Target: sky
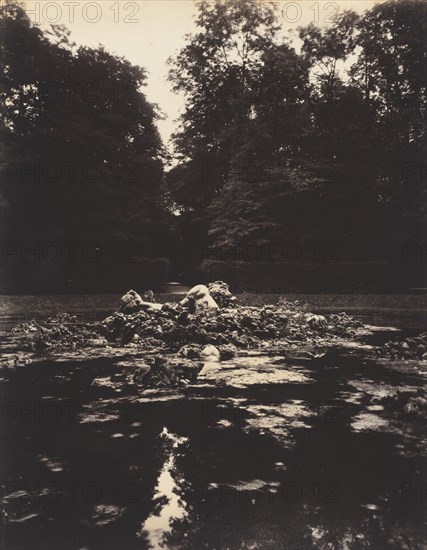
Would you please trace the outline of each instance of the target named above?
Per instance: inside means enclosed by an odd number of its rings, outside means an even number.
[[[99,0],[95,1],[77,0],[29,0],[22,3],[33,22],[46,29],[52,23],[65,25],[71,32],[71,39],[78,45],[96,47],[101,44],[110,52],[124,57],[134,64],[144,67],[147,71],[147,85],[144,90],[149,102],[156,103],[166,119],[158,122],[159,130],[165,145],[176,127],[176,121],[184,105],[184,96],[172,93],[171,85],[167,80],[167,59],[185,45],[185,35],[196,30],[194,19],[197,12],[197,5],[191,0]],[[359,13],[370,8],[377,2],[373,0],[345,0],[329,1],[299,0],[297,1],[279,1],[275,2],[284,34],[288,39],[292,37],[298,26],[314,22],[320,25],[328,25],[333,15],[345,9],[353,9]]]

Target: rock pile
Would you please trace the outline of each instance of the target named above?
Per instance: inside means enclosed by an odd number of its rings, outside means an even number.
[[[135,348],[133,352],[141,353],[141,364],[133,375],[134,384],[143,387],[173,387],[184,386],[194,382],[204,365],[210,365],[215,370],[215,363],[232,359],[242,350],[281,349],[293,353],[305,352],[311,357],[326,346],[346,339],[352,339],[364,333],[365,329],[360,322],[343,313],[322,316],[308,312],[299,302],[280,301],[277,305],[251,306],[238,306],[226,283],[218,281],[207,286],[199,285],[193,288],[180,303],[155,304],[153,293],[146,293],[143,298],[133,290],[126,293],[120,301],[119,310],[100,322],[81,324],[73,315],[59,314],[42,322],[24,323],[14,328],[12,334],[21,349],[36,351],[106,347],[119,348]],[[427,334],[401,343],[390,343],[385,347],[389,357],[426,358]]]
[[[100,336],[99,332],[95,326],[88,324],[78,324],[77,317],[64,313],[60,313],[41,322],[32,321],[18,325],[11,330],[11,334],[15,339],[22,349],[36,351],[40,351],[50,349],[59,349],[63,348],[72,349],[94,345],[96,341],[107,345],[107,341]]]
[[[134,383],[138,386],[149,388],[185,386],[196,381],[198,373],[203,369],[203,363],[185,360],[167,359],[162,356],[146,357],[146,364],[141,366],[133,375]]]
[[[402,341],[394,341],[386,343],[382,352],[382,354],[389,358],[396,359],[400,359],[427,360],[427,333],[424,333],[416,337],[408,338]]]
[[[133,289],[122,297],[119,310],[101,322],[88,324],[78,324],[75,318],[66,314],[61,314],[42,323],[33,322],[16,327],[13,332],[31,349],[38,350],[49,348],[72,348],[98,345],[127,346],[150,350],[156,349],[180,353],[183,358],[199,358],[202,348],[209,345],[217,347],[222,359],[234,357],[238,349],[257,349],[268,342],[273,344],[300,342],[305,345],[311,345],[323,339],[338,337],[353,337],[362,324],[343,313],[324,316],[307,313],[299,303],[282,301],[277,306],[267,305],[261,307],[249,306],[238,306],[225,283],[218,281],[208,286],[200,285],[194,287],[180,303],[157,304],[143,300]],[[216,300],[221,304],[228,304],[219,307]]]
[[[227,283],[221,281],[217,281],[208,285],[208,289],[210,294],[220,308],[227,308],[234,307],[236,302],[236,298],[231,293],[227,284]]]
[[[416,417],[420,419],[425,419],[427,416],[427,401],[425,392],[420,390],[418,395],[410,397],[408,401],[403,408],[403,412],[406,418],[411,417]]]

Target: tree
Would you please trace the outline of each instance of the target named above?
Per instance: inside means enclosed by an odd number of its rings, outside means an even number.
[[[238,238],[241,244],[265,243],[274,239],[305,241],[309,239],[338,241],[345,258],[351,260],[384,258],[396,251],[396,241],[404,235],[420,235],[421,221],[425,203],[421,179],[418,191],[400,185],[403,166],[413,159],[417,173],[421,172],[425,125],[425,82],[423,78],[425,20],[421,18],[402,18],[402,4],[387,1],[360,17],[346,10],[327,29],[310,25],[299,30],[302,45],[300,57],[285,44],[280,46],[273,41],[260,56],[257,68],[257,81],[263,89],[273,82],[279,90],[287,89],[277,102],[265,102],[262,97],[252,104],[243,96],[244,113],[251,113],[239,127],[239,148],[227,142],[227,166],[210,206],[210,235],[218,246],[236,246]],[[269,161],[283,168],[283,176],[272,182],[266,169]],[[250,181],[239,173],[239,167],[254,166],[257,176]],[[396,215],[407,226],[396,231]],[[228,126],[237,128],[235,118]]]
[[[373,131],[375,138],[375,184],[382,201],[387,201],[394,212],[394,221],[389,232],[389,239],[399,242],[407,240],[424,241],[426,232],[426,196],[424,167],[426,155],[426,109],[427,105],[426,52],[427,23],[425,16],[426,2],[414,0],[414,2],[404,2],[388,1],[375,6],[363,16],[357,24],[358,32],[357,40],[358,56],[350,71],[354,83],[363,93],[365,103],[374,114],[375,120]]]
[[[181,127],[174,137],[176,151],[180,164],[179,168],[171,174],[169,181],[179,203],[185,208],[205,208],[223,184],[221,175],[229,170],[230,159],[236,157],[246,146],[246,140],[250,140],[254,106],[259,94],[259,79],[264,56],[272,47],[277,27],[271,6],[249,0],[216,2],[199,2],[199,13],[196,23],[201,32],[188,37],[188,43],[171,62],[170,76],[175,91],[184,93],[187,98],[186,108],[181,120]]]
[[[103,48],[94,49],[83,47],[77,49],[70,41],[67,29],[53,26],[49,33],[43,33],[37,26],[33,26],[22,8],[9,0],[2,8],[1,16],[4,29],[1,52],[4,68],[2,92],[2,134],[5,145],[3,184],[5,229],[8,239],[30,241],[84,241],[95,240],[111,247],[114,240],[136,240],[143,244],[143,253],[149,255],[160,254],[165,245],[165,220],[162,205],[163,158],[164,153],[156,125],[157,114],[140,89],[145,83],[145,71],[122,58],[110,54]]]

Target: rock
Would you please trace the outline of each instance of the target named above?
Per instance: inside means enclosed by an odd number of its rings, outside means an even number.
[[[185,345],[178,350],[178,355],[182,357],[191,359],[195,358],[199,358],[201,353],[201,347],[198,345]]]
[[[87,340],[87,344],[90,346],[99,347],[103,347],[108,345],[108,341],[104,337],[101,337],[97,338],[91,338]]]
[[[138,293],[133,290],[129,290],[121,299],[120,304],[120,312],[126,314],[131,314],[143,310],[150,312],[153,311],[160,311],[162,308],[162,304],[159,304],[143,301],[141,297]]]
[[[121,300],[120,309],[101,322],[84,325],[71,316],[63,314],[44,322],[31,322],[13,329],[13,337],[28,349],[73,349],[97,345],[127,346],[159,352],[168,351],[185,360],[201,358],[205,361],[227,360],[235,356],[238,349],[258,349],[262,346],[293,341],[299,348],[335,336],[354,339],[361,324],[344,313],[324,316],[307,313],[305,308],[295,302],[282,301],[276,305],[224,307],[220,309],[206,286],[198,285],[191,290],[180,304],[159,304],[144,301],[139,294],[132,290],[125,294]],[[392,356],[402,357],[405,351],[413,353],[415,358],[425,356],[427,347],[420,336],[404,350],[398,343],[396,348],[384,346],[386,353]],[[230,303],[231,299],[227,285],[220,281],[210,284],[213,294],[224,297],[218,299],[221,304]],[[152,294],[144,296],[153,299]]]
[[[155,357],[147,358],[147,364],[138,369],[133,376],[133,380],[136,385],[141,386],[145,388],[174,387],[181,385],[187,385],[197,379],[198,374],[202,369],[204,365],[200,362],[196,362],[188,360],[182,359],[177,362],[169,361],[161,355]]]
[[[209,362],[219,362],[220,360],[220,353],[218,349],[215,346],[211,345],[206,345],[201,352],[201,356],[204,361]]]
[[[217,281],[208,285],[208,289],[211,296],[218,305],[222,308],[229,308],[235,306],[236,299],[231,293],[227,284],[227,283],[221,281]]]
[[[306,321],[310,328],[314,330],[323,331],[327,328],[327,321],[325,317],[321,315],[309,314],[306,317]]]
[[[49,324],[69,323],[73,323],[77,322],[77,317],[64,312],[62,313],[58,313],[55,315],[48,318],[46,322]]]
[[[50,348],[51,346],[50,342],[45,339],[41,338],[37,338],[34,342],[34,346],[33,346],[36,351],[42,351]]]
[[[178,316],[177,322],[182,325],[187,325],[190,323],[189,314],[187,311],[182,311]]]
[[[238,351],[236,346],[232,344],[225,344],[227,345],[222,345],[219,347],[220,355],[221,360],[228,360],[236,356],[237,352]]]
[[[133,313],[138,311],[142,309],[142,305],[143,301],[140,295],[133,290],[129,290],[121,299],[120,304],[120,312],[127,314]]]
[[[408,416],[414,416],[425,417],[427,413],[427,399],[420,395],[416,396],[412,396],[403,408],[404,414]]]
[[[154,303],[154,294],[152,290],[148,290],[143,293],[142,297],[144,302]]]
[[[132,378],[134,383],[138,386],[145,386],[145,385],[149,386],[150,382],[150,377],[148,374],[152,366],[148,365],[143,365],[137,369],[134,373]]]
[[[41,328],[39,324],[34,321],[32,321],[28,323],[22,323],[12,328],[11,331],[12,334],[27,334],[34,333],[38,332]]]
[[[421,344],[419,344],[416,348],[417,353],[419,357],[423,357],[424,353],[425,355],[426,350],[425,346]]]
[[[185,298],[180,302],[180,305],[187,308],[190,313],[202,313],[219,309],[218,305],[215,301],[210,295],[208,288],[204,285],[197,285],[190,290],[187,294]]]
[[[134,381],[137,385],[141,385],[145,387],[160,387],[164,386],[166,387],[174,385],[178,383],[178,378],[169,365],[164,357],[160,356],[146,358],[147,365],[135,372],[134,377]]]
[[[410,360],[415,359],[426,359],[426,353],[427,345],[423,343],[427,334],[422,334],[415,338],[407,338],[406,340],[398,342],[390,342],[386,343],[381,351],[381,355],[385,355],[387,357],[395,359],[400,359],[402,358]]]
[[[180,384],[187,385],[196,381],[199,374],[203,367],[203,363],[199,361],[189,361],[191,360],[184,361],[180,360],[174,367],[177,376]]]

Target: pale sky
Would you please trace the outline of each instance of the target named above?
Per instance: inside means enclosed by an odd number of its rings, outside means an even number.
[[[99,0],[95,1],[77,0],[29,0],[22,3],[33,21],[39,23],[43,29],[51,23],[67,25],[71,32],[71,39],[78,45],[96,47],[101,43],[109,51],[124,57],[134,64],[144,67],[148,71],[147,85],[144,90],[149,101],[157,104],[167,119],[158,122],[159,130],[166,145],[176,126],[175,121],[183,107],[184,98],[173,93],[167,79],[166,60],[183,46],[185,34],[195,30],[194,18],[197,12],[196,4],[191,0],[138,0],[134,1],[118,0]],[[284,1],[275,2],[284,33],[289,37],[299,26],[314,22],[326,26],[335,12],[347,9],[353,9],[358,12],[371,8],[377,1],[371,0],[345,0],[329,1],[299,0],[294,2]]]

